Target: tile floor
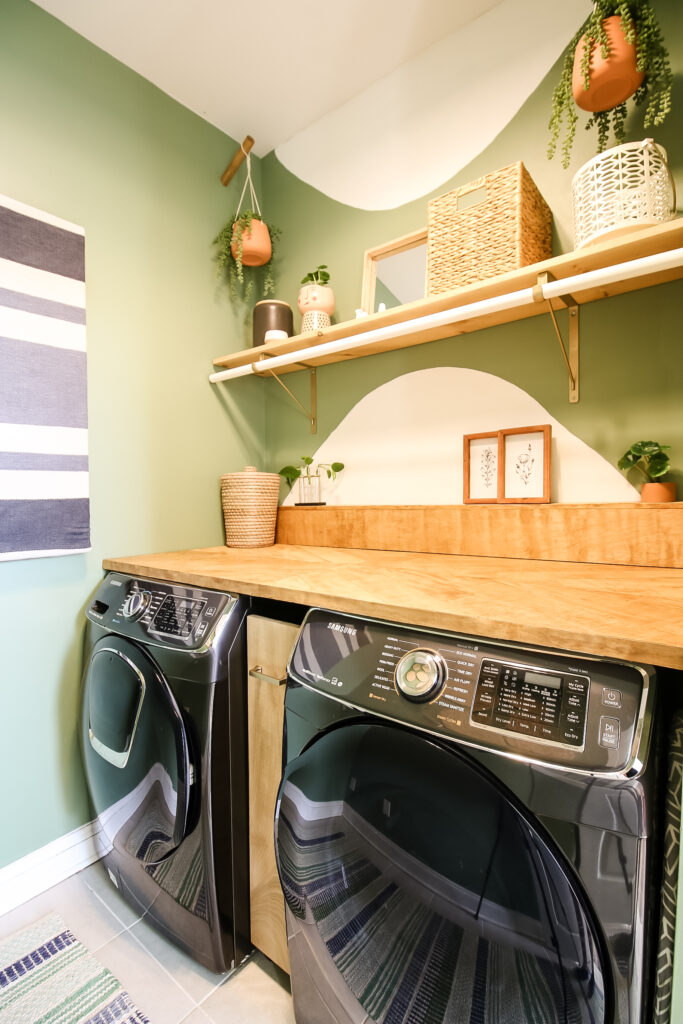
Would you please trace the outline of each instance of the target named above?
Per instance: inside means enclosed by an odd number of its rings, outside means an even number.
[[[260,953],[255,953],[245,965],[226,975],[213,974],[179,950],[138,916],[121,897],[107,876],[101,863],[96,863],[0,918],[0,940],[51,912],[57,911],[74,934],[117,978],[153,1024],[294,1024],[288,976]]]

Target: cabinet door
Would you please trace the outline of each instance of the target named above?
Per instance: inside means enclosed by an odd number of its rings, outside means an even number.
[[[290,972],[284,911],[284,899],[276,868],[274,848],[274,811],[282,768],[282,743],[286,666],[300,628],[289,623],[253,615],[247,621],[247,636],[249,675],[248,684],[250,891],[251,938],[253,944],[281,968]],[[282,685],[264,678],[282,681]]]

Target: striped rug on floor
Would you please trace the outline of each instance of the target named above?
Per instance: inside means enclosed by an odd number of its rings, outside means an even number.
[[[75,938],[59,915],[53,913],[0,943],[0,1024],[150,1024],[149,1020],[134,1004],[115,977]]]

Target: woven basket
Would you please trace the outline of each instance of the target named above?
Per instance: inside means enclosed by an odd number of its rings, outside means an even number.
[[[255,467],[247,466],[244,471],[221,476],[221,495],[227,547],[245,548],[270,546],[274,543],[280,475],[272,473],[258,472]]]
[[[551,212],[523,164],[517,162],[453,190],[428,202],[427,275],[427,296],[434,295],[534,263],[549,259],[552,255]],[[463,197],[476,192],[481,193],[464,208]]]
[[[575,248],[637,229],[673,219],[676,208],[675,186],[668,167],[666,151],[649,139],[612,148],[591,159],[578,170],[572,181]]]

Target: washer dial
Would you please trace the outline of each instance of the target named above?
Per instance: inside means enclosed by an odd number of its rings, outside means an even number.
[[[424,649],[415,649],[404,655],[397,664],[395,672],[395,679],[398,690],[408,699],[415,702],[421,702],[429,700],[438,694],[444,685],[446,677],[446,667],[440,655],[435,652]]]
[[[151,603],[152,596],[149,591],[134,591],[127,596],[122,611],[123,615],[126,619],[134,621],[140,618]]]

